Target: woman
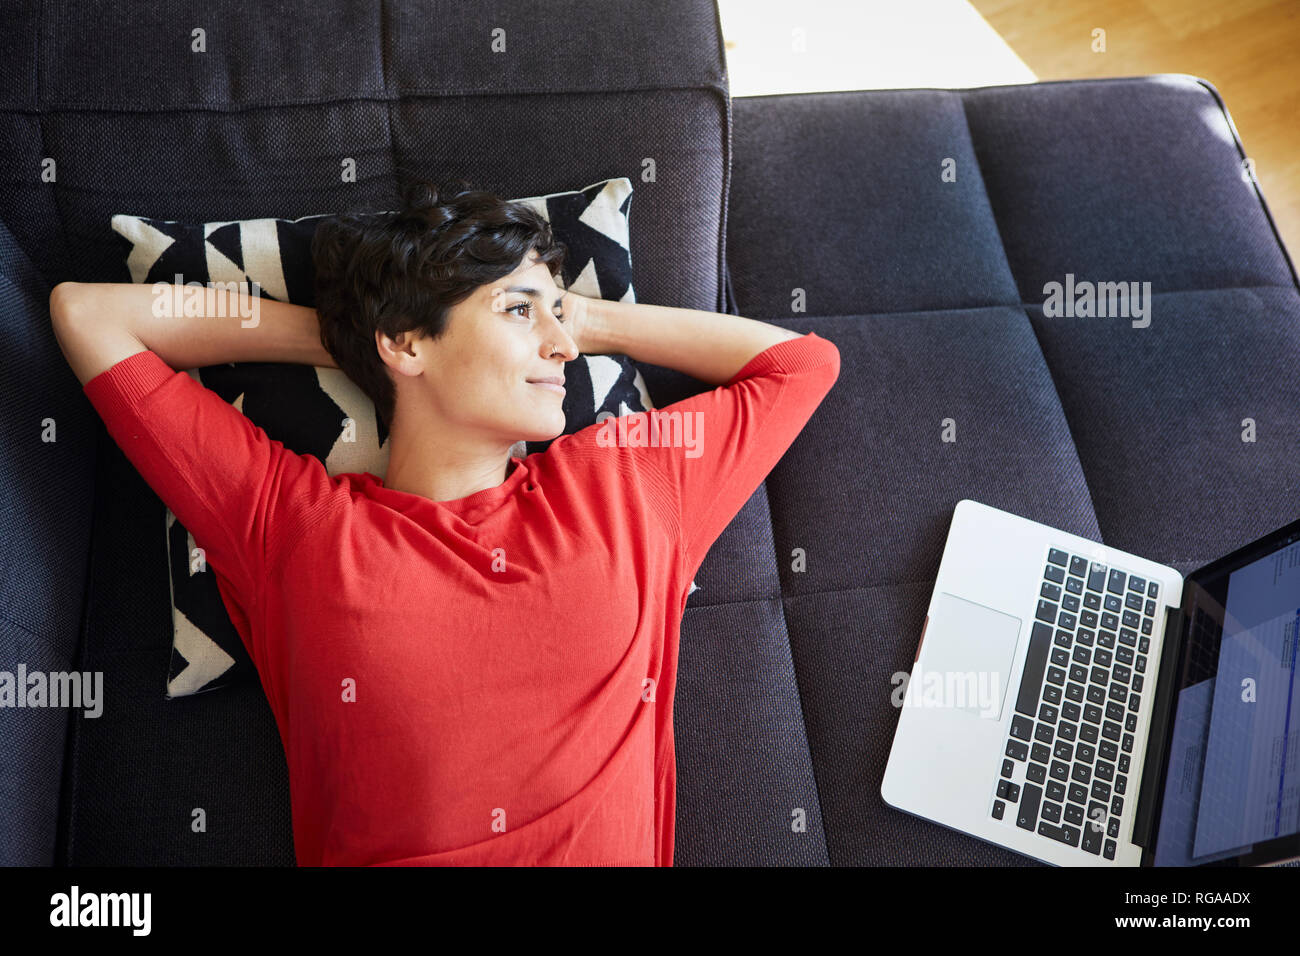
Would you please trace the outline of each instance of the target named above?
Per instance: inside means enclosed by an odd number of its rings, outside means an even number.
[[[200,545],[272,705],[288,760],[296,856],[300,864],[517,864],[672,865],[676,774],[671,723],[679,629],[688,587],[706,552],[791,443],[837,378],[839,353],[830,342],[749,319],[686,309],[585,299],[554,284],[564,254],[543,218],[529,207],[472,189],[445,195],[419,183],[396,213],[337,217],[322,223],[315,238],[316,310],[263,300],[251,327],[213,291],[203,317],[153,315],[149,286],[63,283],[50,297],[58,342],[114,440]],[[300,362],[343,369],[370,397],[391,431],[388,473],[328,475],[318,459],[289,451],[181,370],[232,361]],[[721,386],[633,421],[653,428],[590,427],[564,436],[563,391],[552,383],[580,353],[620,353]],[[551,440],[546,453],[512,457],[517,440]]]

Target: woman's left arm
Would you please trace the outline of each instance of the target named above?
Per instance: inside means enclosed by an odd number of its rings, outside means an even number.
[[[734,315],[690,309],[580,297],[570,291],[561,304],[566,315],[576,313],[578,330],[577,341],[581,352],[593,354],[625,354],[634,360],[677,370],[706,383],[717,385],[727,382],[754,357],[773,345],[802,335],[770,324]]]

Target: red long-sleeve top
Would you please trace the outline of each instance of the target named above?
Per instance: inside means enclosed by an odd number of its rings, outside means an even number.
[[[372,473],[329,475],[318,458],[291,452],[216,394],[144,350],[88,380],[83,390],[128,458],[203,549],[226,607],[257,669],[278,726],[288,764],[295,852],[299,865],[672,865],[674,848],[675,764],[672,716],[680,624],[688,589],[705,553],[791,444],[838,377],[839,353],[832,343],[812,333],[766,348],[723,385],[657,411],[622,417],[623,445],[607,422],[558,438],[545,452],[514,459],[502,485],[442,503],[387,487]],[[693,419],[673,448],[666,415]]]

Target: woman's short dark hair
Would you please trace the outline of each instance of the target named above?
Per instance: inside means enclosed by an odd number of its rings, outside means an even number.
[[[385,426],[391,429],[397,392],[385,364],[379,357],[375,334],[377,329],[394,338],[401,332],[416,332],[435,339],[445,332],[450,309],[479,287],[514,272],[533,248],[554,276],[561,271],[567,249],[553,235],[548,220],[526,203],[505,200],[489,191],[473,189],[463,180],[441,190],[427,180],[418,180],[406,188],[399,211],[376,213],[345,213],[324,219],[314,232],[311,249],[314,272],[314,293],[322,344],[342,371],[372,400]]]

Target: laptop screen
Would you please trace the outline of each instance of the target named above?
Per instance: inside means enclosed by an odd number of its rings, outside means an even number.
[[[1300,853],[1300,670],[1296,666],[1300,635],[1300,529],[1291,526],[1188,577],[1184,589],[1185,641],[1176,678],[1176,696],[1153,864],[1157,866],[1231,865],[1273,861]]]

